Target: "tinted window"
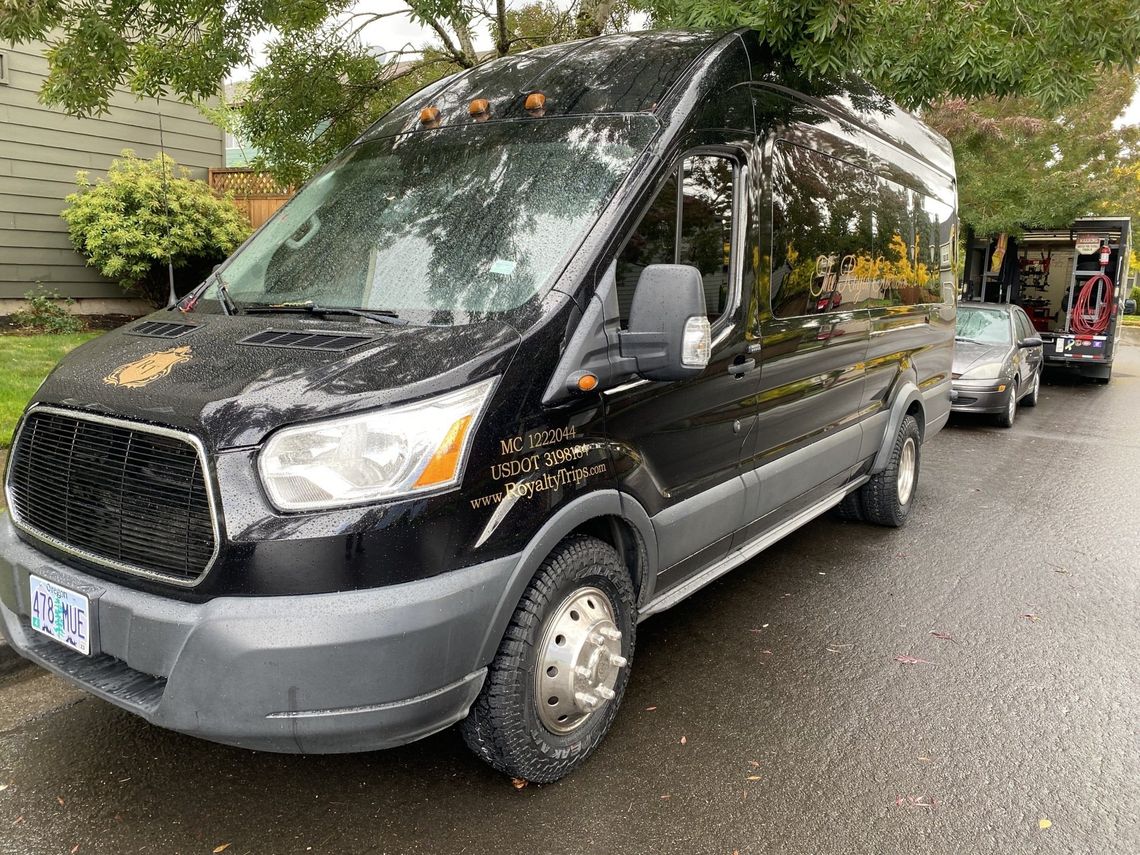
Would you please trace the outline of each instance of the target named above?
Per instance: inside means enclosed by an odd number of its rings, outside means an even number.
[[[957,316],[956,337],[961,340],[993,345],[1006,345],[1011,344],[1010,322],[1009,317],[1005,312],[994,309],[983,309],[960,306]]]
[[[708,318],[715,321],[726,310],[731,296],[730,264],[735,170],[731,160],[717,156],[698,155],[685,158],[683,162],[680,200],[676,172],[671,176],[659,192],[617,258],[616,271],[620,313],[623,323],[627,318],[640,272],[650,264],[687,264],[696,267],[702,274]]]
[[[1017,327],[1017,335],[1022,339],[1037,335],[1030,320],[1023,310],[1019,309],[1014,309],[1014,316]]]
[[[781,318],[854,308],[877,294],[873,262],[873,215],[867,200],[876,194],[876,179],[869,173],[843,161],[795,145],[780,143],[774,153],[773,184],[772,311]]]

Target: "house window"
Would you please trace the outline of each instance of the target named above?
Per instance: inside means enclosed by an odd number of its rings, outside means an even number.
[[[0,84],[9,84],[8,71],[9,73],[8,64],[8,55],[0,50]]]

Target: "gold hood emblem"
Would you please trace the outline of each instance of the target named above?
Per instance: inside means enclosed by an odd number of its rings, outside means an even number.
[[[136,360],[121,365],[103,379],[109,385],[131,388],[139,388],[168,375],[174,366],[191,360],[191,346],[184,345],[147,354]]]

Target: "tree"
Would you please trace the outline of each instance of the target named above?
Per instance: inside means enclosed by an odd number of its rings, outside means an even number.
[[[140,159],[128,148],[112,163],[106,178],[91,183],[83,171],[77,175],[78,190],[67,197],[68,206],[63,213],[73,245],[103,275],[118,282],[124,290],[138,292],[157,306],[165,303],[168,293],[167,262],[177,271],[185,271],[185,279],[196,285],[213,265],[225,259],[249,234],[249,225],[232,201],[215,196],[205,182],[193,179],[169,157],[161,154],[153,160]]]
[[[490,56],[624,27],[632,7],[648,12],[654,25],[711,28],[753,26],[806,73],[821,78],[853,70],[908,107],[917,107],[948,98],[1027,97],[1051,111],[1089,96],[1104,71],[1131,67],[1140,52],[1140,19],[1133,0],[891,0],[573,0],[566,9],[552,2],[513,3],[503,0],[405,0],[403,9],[382,13],[355,10],[353,0],[246,0],[230,4],[191,0],[0,0],[0,37],[17,41],[49,39],[51,69],[42,93],[45,100],[80,116],[103,111],[116,84],[148,97],[164,92],[197,102],[213,97],[227,71],[250,62],[251,36],[270,28],[278,35],[270,49],[270,64],[256,75],[237,121],[283,179],[302,176],[384,109],[416,85],[453,70],[470,67],[488,58],[475,50],[475,36],[483,31],[492,37]],[[379,53],[369,48],[361,32],[393,15],[407,15],[433,31],[435,44]]]
[[[1105,73],[1096,78],[1092,95],[1054,113],[1029,97],[944,100],[924,110],[924,119],[941,132],[953,143],[959,180],[960,217],[979,234],[1016,232],[1025,227],[1065,227],[1078,217],[1098,211],[1113,213],[1140,211],[1140,197],[1136,182],[1137,164],[1130,159],[1140,140],[1136,127],[1115,128],[1113,124],[1133,95],[1136,80],[1124,71]]]

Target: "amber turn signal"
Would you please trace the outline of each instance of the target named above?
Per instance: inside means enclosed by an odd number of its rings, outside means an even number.
[[[478,98],[471,101],[469,107],[469,115],[477,120],[484,120],[490,116],[490,104],[488,100],[483,98]]]
[[[440,123],[440,113],[439,109],[433,106],[422,108],[419,114],[419,119],[420,123],[427,127],[432,128],[438,127]]]
[[[596,375],[589,373],[584,373],[577,379],[577,386],[580,391],[587,392],[591,391],[597,387],[598,383],[598,379]]]
[[[416,488],[430,487],[435,484],[445,483],[454,477],[459,463],[465,437],[472,422],[471,415],[465,415],[453,424],[442,442],[415,483]]]

